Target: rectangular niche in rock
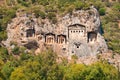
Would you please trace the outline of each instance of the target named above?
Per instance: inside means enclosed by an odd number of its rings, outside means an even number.
[[[57,43],[60,44],[66,43],[66,36],[61,34],[62,35],[58,35],[57,38]]]
[[[88,42],[95,42],[97,39],[97,33],[95,32],[88,32]]]
[[[26,32],[26,37],[33,37],[35,34],[35,30],[33,29],[27,29]]]
[[[45,35],[45,41],[47,44],[51,44],[55,42],[55,34],[51,33],[49,33]]]

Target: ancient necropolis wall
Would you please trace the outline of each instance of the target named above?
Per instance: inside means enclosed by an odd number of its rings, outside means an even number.
[[[106,43],[104,39],[100,34],[99,30],[100,26],[100,20],[99,15],[96,9],[92,7],[90,9],[85,11],[83,10],[73,11],[72,16],[71,14],[67,14],[63,17],[59,17],[58,15],[58,21],[56,24],[52,24],[48,19],[35,18],[33,14],[31,14],[17,15],[17,17],[13,19],[11,23],[9,24],[8,25],[7,30],[8,34],[8,38],[4,43],[7,47],[11,47],[10,42],[13,41],[17,42],[19,46],[26,46],[24,47],[31,45],[31,46],[34,45],[35,49],[38,50],[39,48],[39,52],[48,48],[49,47],[50,47],[56,52],[60,55],[65,56],[67,56],[76,55],[80,57],[85,56],[95,55],[99,53],[103,53],[107,51],[107,47]],[[36,46],[33,44],[32,43],[31,41],[35,41]],[[31,48],[31,47],[29,48],[27,47],[29,51]]]

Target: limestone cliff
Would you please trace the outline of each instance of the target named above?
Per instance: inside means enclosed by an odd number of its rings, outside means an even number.
[[[37,18],[33,15],[35,14],[26,14],[18,15],[20,13],[17,13],[17,16],[16,18],[12,19],[11,23],[8,24],[7,29],[8,35],[8,39],[4,42],[5,46],[10,48],[11,46],[11,42],[18,42],[16,43],[20,46],[24,46],[29,50],[33,48],[36,49],[36,53],[46,49],[49,47],[50,47],[56,52],[60,55],[65,56],[67,56],[76,55],[80,57],[85,56],[90,56],[95,55],[99,53],[103,53],[107,51],[107,46],[105,41],[102,35],[100,34],[101,30],[99,14],[95,8],[93,7],[92,7],[88,10],[81,10],[73,11],[73,13],[71,14],[67,14],[63,17],[61,17],[57,16],[57,20],[58,19],[56,24],[54,24],[49,20],[47,18],[45,19]]]

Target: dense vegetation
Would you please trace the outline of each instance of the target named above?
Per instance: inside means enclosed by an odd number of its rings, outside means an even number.
[[[109,64],[105,61],[96,62],[96,63],[90,65],[80,64],[76,64],[75,61],[68,63],[67,59],[61,58],[61,62],[59,59],[59,61],[56,59],[58,59],[57,55],[51,50],[45,51],[47,52],[40,53],[40,54],[36,56],[30,53],[24,53],[17,55],[9,55],[6,49],[4,48],[0,48],[1,52],[0,53],[0,80],[119,80],[119,76],[118,72],[116,68]],[[57,63],[56,60],[58,61]]]
[[[64,59],[59,63],[56,62],[57,57],[56,54],[51,51],[47,51],[40,54],[41,55],[36,56],[32,53],[26,53],[24,48],[17,47],[17,46],[10,52],[5,48],[1,46],[0,45],[0,76],[0,80],[119,80],[119,76],[117,69],[116,69],[105,61],[101,61],[90,65],[78,64],[73,63],[69,63]],[[56,15],[62,16],[66,14],[67,13],[72,13],[73,10],[77,10],[82,9],[86,10],[87,9],[92,5],[94,5],[98,10],[100,14],[101,21],[101,25],[104,31],[103,30],[103,35],[105,38],[109,48],[110,49],[116,53],[120,53],[120,41],[119,36],[120,30],[118,26],[117,20],[120,20],[120,3],[115,2],[111,3],[107,2],[102,2],[102,0],[6,0],[5,4],[1,6],[0,7],[0,44],[1,45],[1,41],[6,39],[7,38],[6,31],[7,24],[16,16],[15,12],[20,9],[24,9],[26,13],[35,13],[36,18],[37,17],[41,17],[43,19],[47,18],[51,20],[54,23],[58,22],[57,21]]]

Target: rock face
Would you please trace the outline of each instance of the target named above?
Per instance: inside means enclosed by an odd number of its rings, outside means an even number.
[[[35,41],[38,43],[35,43],[37,48],[36,51],[39,52],[48,48],[49,47],[50,47],[56,52],[60,55],[65,56],[77,55],[79,57],[86,56],[90,56],[95,55],[99,53],[103,53],[107,51],[107,47],[106,43],[104,39],[101,35],[100,33],[101,31],[99,14],[95,8],[92,7],[88,10],[83,10],[73,11],[73,13],[72,14],[68,14],[63,17],[57,17],[58,21],[56,24],[52,24],[51,21],[47,19],[35,18],[33,14],[28,14],[18,15],[17,13],[17,17],[13,19],[11,23],[9,24],[8,25],[7,29],[8,35],[8,39],[3,43],[8,47],[10,47],[10,43],[13,42],[17,42],[19,46],[24,46],[33,42],[30,41]],[[35,46],[34,43],[33,45]],[[32,44],[31,45],[32,47]]]

